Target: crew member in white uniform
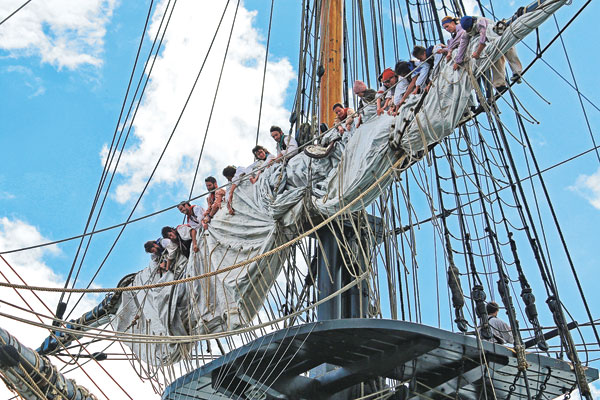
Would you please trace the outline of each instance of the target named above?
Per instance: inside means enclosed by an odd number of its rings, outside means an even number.
[[[270,129],[271,136],[275,140],[277,148],[277,155],[275,161],[279,162],[285,157],[289,159],[297,154],[298,154],[298,145],[295,139],[292,135],[284,135],[280,127],[274,126],[273,125]]]
[[[169,226],[163,227],[161,231],[163,238],[169,239],[170,243],[165,248],[167,252],[167,261],[165,270],[169,271],[177,256],[177,250],[187,258],[189,258],[190,252],[190,244],[194,252],[198,252],[198,247],[196,239],[196,230],[189,225],[183,224],[176,227],[177,228],[167,227]]]
[[[177,207],[180,212],[186,216],[186,223],[196,230],[198,233],[201,229],[201,223],[203,216],[205,212],[204,208],[198,205],[191,205],[189,201],[183,200],[185,201],[180,202]]]
[[[144,245],[145,251],[151,255],[151,262],[153,267],[157,267],[161,269],[165,269],[166,263],[164,260],[161,264],[161,259],[168,246],[171,245],[171,240],[161,237],[156,240],[152,241],[147,241]]]

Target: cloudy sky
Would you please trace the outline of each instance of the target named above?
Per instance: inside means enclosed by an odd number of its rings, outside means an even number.
[[[97,227],[109,226],[124,221],[135,207],[134,218],[173,205],[189,194],[198,157],[203,147],[198,176],[217,175],[226,164],[249,165],[257,129],[270,1],[247,0],[239,7],[216,100],[214,96],[235,12],[235,2],[216,2],[179,0],[171,16],[167,1],[155,1],[145,34],[140,59],[143,65],[166,12],[172,18],[132,126],[119,116],[150,2],[35,0],[0,27],[0,151],[3,167],[0,171],[0,252],[82,233],[106,161],[115,129],[125,128],[114,160],[120,161]],[[531,87],[524,84],[515,89],[529,111],[542,123],[529,127],[542,169],[591,148],[591,137],[576,94],[549,66],[539,61],[526,77]],[[545,174],[585,289],[591,292],[597,264],[595,251],[600,235],[600,163],[594,152]],[[300,2],[276,2],[266,76],[259,142],[270,146],[269,125],[287,126],[296,84]],[[123,274],[139,270],[148,263],[141,244],[158,236],[160,227],[181,221],[174,210],[128,226],[94,283],[99,286],[114,286]],[[590,29],[600,11],[597,1],[588,7],[563,36],[579,90],[596,105],[600,104],[595,66],[600,60],[587,43],[598,39],[598,34]],[[4,256],[28,284],[62,286],[72,264],[79,241],[70,241],[59,245]],[[117,233],[96,234],[81,269],[78,283],[87,283],[102,262]],[[35,348],[46,334],[2,317],[2,326],[17,334],[24,343]],[[570,82],[574,82],[560,41],[543,58]],[[119,365],[118,381],[137,393],[153,393],[147,384],[140,383],[127,365]],[[88,369],[116,398],[123,394],[96,365]],[[599,111],[583,100],[594,135],[600,122]],[[22,4],[22,0],[0,1],[0,20]],[[510,15],[519,2],[494,2],[498,15]],[[567,22],[579,6],[575,4],[558,12],[559,25]],[[15,293],[3,289],[0,298],[25,306]],[[551,19],[541,31],[542,40],[557,33]],[[0,303],[1,313],[33,317]],[[42,300],[54,311],[58,297],[42,295]],[[137,201],[160,156],[160,163],[144,195]],[[17,276],[2,262],[0,269],[12,283]],[[519,44],[522,61],[529,62],[534,54]],[[81,303],[80,311],[96,303],[99,298],[90,296]],[[203,70],[187,105],[186,100],[202,64]],[[94,386],[80,373],[72,376],[93,390]],[[34,309],[41,310],[40,300],[26,296]],[[221,17],[223,21],[207,58],[207,53]],[[600,296],[589,292],[590,304],[598,304]],[[135,73],[132,93],[141,74],[141,66]],[[172,134],[172,138],[164,155],[161,149]],[[574,291],[570,282],[562,289],[567,293]],[[202,193],[202,185],[194,185],[194,194]],[[129,135],[122,152],[120,148],[128,131]],[[535,37],[526,41],[535,48]]]

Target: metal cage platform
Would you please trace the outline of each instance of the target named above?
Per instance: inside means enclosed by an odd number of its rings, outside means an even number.
[[[214,399],[348,399],[376,393],[387,394],[393,399],[444,398],[473,399],[487,398],[512,399],[528,398],[524,375],[519,373],[516,356],[512,349],[489,342],[478,342],[477,338],[432,327],[403,321],[370,319],[342,319],[318,322],[288,328],[264,336],[180,378],[167,387],[163,395],[163,400]],[[569,362],[530,352],[527,356],[528,367],[526,371],[528,386],[532,398],[554,398],[572,390],[577,380]],[[585,371],[589,382],[598,379],[598,371],[590,368]]]

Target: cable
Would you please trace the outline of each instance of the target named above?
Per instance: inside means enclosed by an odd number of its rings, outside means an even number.
[[[562,34],[559,33],[561,43],[565,56],[572,78],[575,89],[578,95],[578,99],[580,104],[590,137],[595,148],[596,146],[596,140],[593,133],[586,110],[584,106],[582,98],[573,69],[564,41]],[[558,31],[560,29],[555,14],[553,17]],[[600,153],[596,150],[596,155],[600,163]]]
[[[5,18],[1,21],[0,20],[0,25],[1,25],[13,16],[18,12],[32,1],[33,0],[28,0],[18,8]]]
[[[260,100],[258,120],[257,127],[256,139],[255,144],[258,145],[258,140],[259,136],[261,119],[263,102],[264,94],[264,89],[266,78],[267,67],[269,50],[270,42],[272,21],[274,4],[274,0],[271,0],[271,4],[269,22],[267,40],[265,55],[263,75],[261,90],[261,95]]]
[[[114,155],[122,134],[123,129],[115,145],[115,138],[119,128],[135,72],[137,68],[139,57],[153,6],[153,0],[152,0],[148,11],[138,47],[133,67],[125,94],[109,151],[109,155],[112,153],[112,157],[107,156],[105,163],[94,199],[84,229],[84,233],[86,233],[95,210],[98,200],[100,194],[111,166]],[[64,288],[68,287],[69,283],[83,243],[84,239],[83,237],[79,244],[65,283]],[[90,235],[73,282],[73,287],[75,285],[92,239],[92,235]],[[112,180],[112,177],[97,214],[92,230],[95,230],[101,214]],[[66,306],[70,299],[70,295],[67,299],[63,307],[62,304],[64,297],[62,293],[58,303],[61,308]],[[132,105],[139,87],[139,83],[131,103]],[[61,314],[65,311],[57,308],[57,312]],[[130,108],[124,121],[127,121],[131,107]],[[114,168],[116,172],[118,161]],[[142,81],[143,73],[139,80]],[[116,149],[113,153],[113,145]]]
[[[121,229],[112,244],[87,286],[89,288],[112,252],[130,220],[137,207],[140,203],[142,198],[159,166],[177,129],[198,82],[204,67],[212,48],[218,33],[230,1],[228,0],[221,16],[220,20],[205,57],[180,113],[174,126],[153,169],[127,218],[126,223],[121,226]],[[80,302],[83,296],[81,296],[74,307]]]

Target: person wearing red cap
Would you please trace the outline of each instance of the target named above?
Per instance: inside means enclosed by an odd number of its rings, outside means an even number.
[[[398,80],[396,75],[394,71],[390,68],[386,68],[382,73],[379,80],[382,84],[377,93],[377,115],[381,115],[385,109],[392,105],[393,105],[393,101],[395,89],[395,86]],[[381,103],[381,99],[385,99],[382,107]]]
[[[375,100],[377,92],[375,90],[368,88],[364,82],[359,80],[356,80],[353,85],[353,92],[360,98],[358,112],[359,110],[359,115],[357,119],[356,129],[361,125],[364,112],[363,108],[368,104],[372,103]]]

